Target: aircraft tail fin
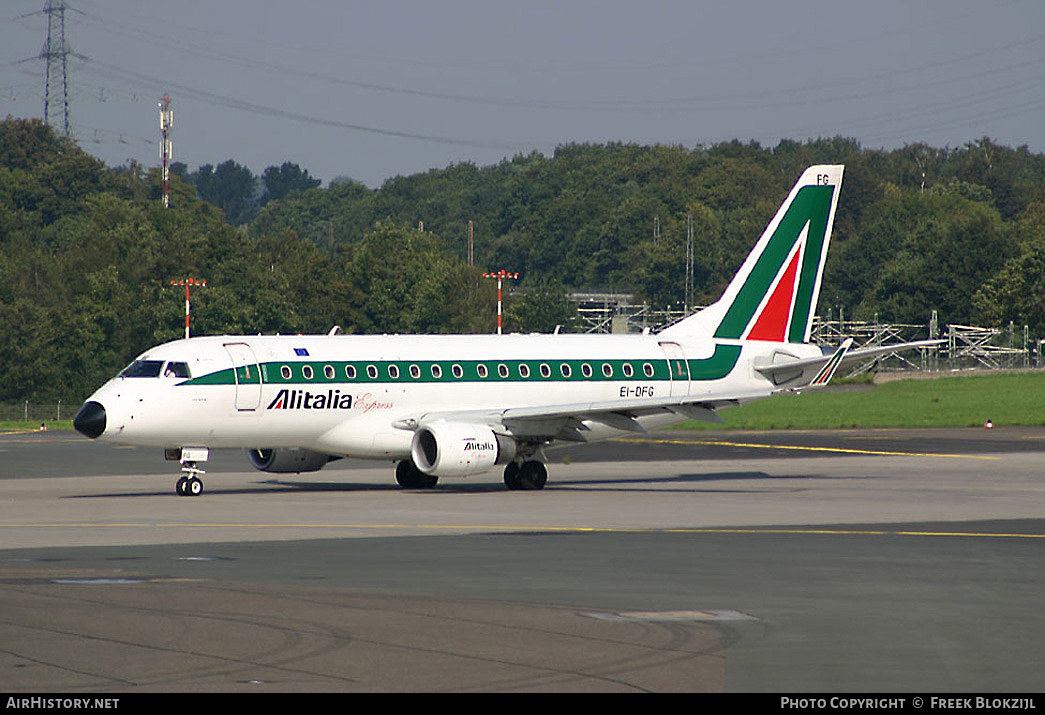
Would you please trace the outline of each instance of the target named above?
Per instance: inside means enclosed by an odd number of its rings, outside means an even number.
[[[661,335],[675,339],[694,334],[706,334],[720,339],[757,340],[780,342],[807,342],[818,297],[844,169],[842,165],[811,166],[804,172],[721,297],[716,303],[662,331]]]

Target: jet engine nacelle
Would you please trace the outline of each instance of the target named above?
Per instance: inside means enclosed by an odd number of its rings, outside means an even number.
[[[416,431],[411,444],[411,454],[413,462],[422,473],[440,476],[461,477],[487,472],[496,464],[504,464],[514,459],[518,445],[511,437],[497,434],[489,428],[478,425],[448,422],[435,422],[421,427]]]
[[[330,461],[337,458],[326,454],[302,448],[275,448],[271,449],[253,449],[247,450],[249,460],[254,467],[261,471],[275,473],[290,473],[311,472],[319,470]]]

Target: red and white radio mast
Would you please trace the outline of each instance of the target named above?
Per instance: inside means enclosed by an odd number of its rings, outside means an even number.
[[[502,334],[502,284],[505,279],[518,279],[519,273],[510,273],[502,269],[498,272],[492,273],[488,272],[483,274],[483,278],[496,278],[498,288],[497,311],[497,335]]]
[[[190,286],[206,287],[208,281],[192,278],[170,281],[171,286],[185,286],[185,337],[187,340],[190,336],[190,315],[191,311],[190,294]]]

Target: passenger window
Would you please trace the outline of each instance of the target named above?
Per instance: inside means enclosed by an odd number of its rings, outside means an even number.
[[[366,369],[367,370],[367,374],[370,379],[376,379],[378,375],[378,371],[376,366],[372,365],[368,365]]]
[[[305,379],[309,380],[313,379],[314,374],[313,369],[310,365],[304,365],[302,368],[302,374]]]
[[[283,379],[288,380],[292,379],[292,369],[286,365],[282,365],[281,368],[281,375]]]
[[[630,378],[633,376],[634,372],[633,366],[629,363],[624,363],[622,368],[624,376]]]
[[[440,365],[436,364],[432,364],[431,371],[432,377],[436,379],[440,379],[442,375],[442,370]]]
[[[454,364],[452,367],[452,373],[455,378],[461,378],[463,375],[463,368],[458,364]]]
[[[548,364],[540,364],[540,371],[542,378],[549,378],[551,374],[551,370]]]
[[[483,364],[479,364],[477,367],[477,373],[480,378],[486,378],[488,374],[487,367]]]
[[[388,365],[388,374],[391,379],[399,379],[399,368],[395,365]]]
[[[646,377],[653,377],[654,373],[654,367],[649,363],[645,363],[643,366],[643,370]]]
[[[501,378],[507,378],[509,375],[509,368],[504,364],[499,364],[498,368],[498,372]]]
[[[593,373],[592,369],[590,365],[586,363],[583,363],[581,369],[582,369],[582,373],[585,378],[591,378]]]
[[[416,379],[420,378],[420,370],[419,366],[415,365],[410,365],[409,370],[410,374],[412,378]]]
[[[602,366],[602,372],[605,377],[608,378],[612,377],[613,371],[612,365],[608,363],[604,363]]]
[[[572,375],[572,370],[569,364],[565,363],[561,363],[560,368],[561,373],[564,378],[568,378]]]
[[[326,365],[324,368],[324,373],[325,377],[329,380],[333,380],[335,376],[335,369],[330,365]]]
[[[524,363],[519,365],[519,373],[522,378],[530,378],[530,369],[528,365]]]
[[[355,379],[357,374],[356,369],[353,365],[346,365],[345,370],[346,375],[347,379],[351,380]]]

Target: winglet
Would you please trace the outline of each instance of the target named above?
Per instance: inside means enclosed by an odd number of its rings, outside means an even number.
[[[841,363],[845,355],[853,344],[853,338],[847,338],[840,346],[814,378],[810,382],[806,387],[822,387],[827,385],[834,375]]]

